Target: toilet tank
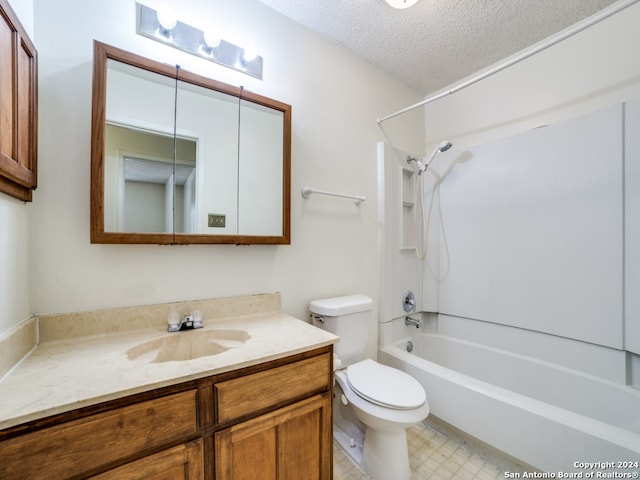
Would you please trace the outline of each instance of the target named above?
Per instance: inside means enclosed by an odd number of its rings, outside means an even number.
[[[343,368],[364,358],[365,350],[367,345],[369,328],[371,324],[372,310],[372,299],[363,295],[350,295],[346,296],[336,297],[310,301],[310,308],[313,325],[337,335],[341,338],[334,346],[334,353],[339,357]]]

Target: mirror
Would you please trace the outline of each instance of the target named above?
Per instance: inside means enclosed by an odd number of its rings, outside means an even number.
[[[257,244],[290,244],[290,170],[291,106],[271,99],[132,54],[96,41],[94,47],[93,112],[92,123],[91,243],[189,244],[194,243]]]

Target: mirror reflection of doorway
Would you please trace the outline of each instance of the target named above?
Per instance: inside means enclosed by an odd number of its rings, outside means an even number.
[[[124,196],[123,207],[124,231],[145,232],[161,232],[172,233],[175,227],[175,232],[195,233],[195,167],[186,165],[176,165],[174,170],[172,163],[124,156]]]
[[[105,210],[105,226],[110,225],[112,231],[150,233],[194,233],[196,229],[196,173],[197,141],[192,139],[178,138],[176,142],[176,161],[174,166],[174,144],[173,137],[164,133],[110,124],[106,127],[105,144],[105,189],[116,201],[117,208],[113,210]]]

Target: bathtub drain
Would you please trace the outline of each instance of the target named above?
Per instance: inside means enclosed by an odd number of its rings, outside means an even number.
[[[414,347],[412,341],[408,341],[406,345],[406,348],[408,352],[412,352],[412,351]]]

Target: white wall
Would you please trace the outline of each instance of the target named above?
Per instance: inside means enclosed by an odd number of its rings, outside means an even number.
[[[306,319],[308,302],[314,298],[358,292],[378,297],[376,143],[384,137],[374,119],[419,100],[418,95],[383,73],[331,43],[297,25],[254,0],[186,0],[175,6],[182,20],[202,28],[206,21],[226,29],[224,37],[238,44],[254,43],[265,61],[263,82],[135,35],[135,0],[86,1],[62,0],[35,0],[35,38],[40,54],[40,182],[33,216],[34,313],[47,313],[181,300],[281,291],[284,311]],[[94,39],[204,75],[283,101],[293,106],[292,175],[292,242],[291,246],[199,246],[90,245],[89,240],[89,192],[92,43]],[[424,123],[399,121],[386,131],[399,143],[417,151],[423,145]],[[299,193],[303,186],[366,195],[369,199],[358,208],[349,201],[316,196],[306,200]],[[155,8],[163,2],[150,0],[144,3]]]
[[[30,316],[31,310],[29,299],[29,230],[30,206],[3,194],[0,194],[0,221],[3,225],[0,229],[0,335]]]
[[[457,281],[440,283],[440,307],[466,318],[519,327],[518,334],[525,339],[533,330],[618,348],[631,343],[623,339],[622,249],[623,177],[620,149],[625,147],[619,139],[611,148],[617,153],[589,160],[582,166],[578,155],[570,160],[571,171],[562,171],[563,165],[531,162],[498,165],[494,164],[472,165],[473,158],[455,165],[443,182],[450,208],[445,208],[444,225],[473,227],[473,231],[453,238],[449,231],[451,262],[471,261],[473,265],[491,266],[490,275],[481,281],[473,271],[468,272],[476,281],[477,293],[487,292],[486,285],[498,274],[512,268],[530,268],[521,290],[532,297],[522,299],[521,308],[535,306],[538,321],[529,312],[514,307],[513,286],[498,282],[491,298],[479,298],[468,304],[473,289],[456,290]],[[527,143],[518,143],[513,136],[540,126],[575,118],[640,96],[640,65],[636,60],[640,55],[640,3],[635,5],[551,48],[453,95],[448,96],[426,107],[427,144],[436,145],[443,139],[453,141],[455,148],[451,155],[473,152],[478,144],[485,153],[507,142],[514,142],[525,150]],[[597,206],[591,223],[583,210],[577,222],[587,231],[574,232],[573,241],[581,235],[592,235],[598,254],[565,249],[552,269],[546,262],[536,263],[515,251],[504,251],[509,225],[505,224],[505,217],[521,222],[516,240],[530,243],[526,249],[556,245],[558,240],[552,236],[554,222],[568,234],[568,224],[577,218],[561,219],[555,209],[563,209],[570,203]],[[556,292],[536,302],[535,293],[540,292],[546,277],[556,288],[561,279],[561,275],[571,298],[582,287],[590,282],[613,281],[603,291],[586,289],[600,298],[585,298],[584,304],[599,303],[598,315],[579,316],[581,305],[573,312],[555,310],[556,305],[549,300]],[[617,351],[616,361],[606,375],[621,381],[628,379],[623,352]],[[530,188],[539,188],[539,204],[529,212],[524,207]],[[566,192],[566,198],[549,206],[548,214],[543,214],[549,192]],[[624,213],[628,218],[639,210],[640,206],[627,203]],[[460,177],[475,178],[475,188],[467,182],[456,183]],[[485,207],[480,216],[472,218],[472,207]],[[503,190],[493,188],[498,184],[512,187],[506,198]],[[527,138],[545,134],[543,130],[526,133]],[[585,365],[590,362],[588,353],[576,363]],[[598,199],[604,192],[611,203],[603,203]],[[528,228],[542,221],[543,231]],[[487,249],[479,250],[479,242],[485,242]],[[521,281],[525,275],[516,275],[512,280]],[[627,336],[632,331],[627,317]],[[540,188],[546,178],[548,188]],[[553,354],[540,349],[540,355]],[[469,172],[478,166],[474,176]],[[583,266],[576,271],[576,262]],[[593,139],[584,137],[585,144]],[[627,286],[631,280],[627,271]],[[627,308],[635,306],[628,301]]]
[[[640,33],[637,27],[640,20],[640,5],[636,4],[552,47],[452,95],[447,96],[425,107],[427,140],[428,145],[438,145],[443,138],[454,142],[454,146],[476,145],[548,124],[575,117],[620,102],[640,96],[640,64],[635,60],[640,54]]]
[[[33,12],[34,6],[34,0],[10,0],[9,3],[29,36],[33,41],[34,25],[34,16]]]
[[[28,318],[31,314],[29,278],[29,224],[31,205],[18,201],[7,195],[0,193],[0,335],[18,323]],[[33,0],[11,0],[9,3],[29,36],[33,39]]]

